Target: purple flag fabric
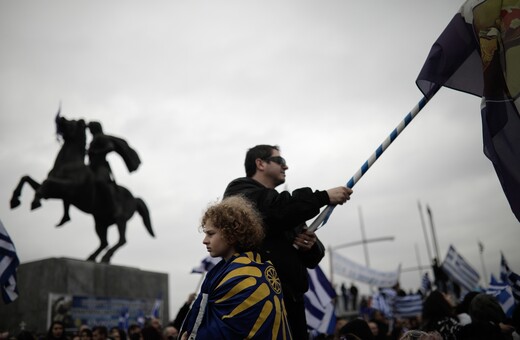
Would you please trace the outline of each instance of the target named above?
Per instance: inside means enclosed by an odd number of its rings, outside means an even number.
[[[518,5],[506,5],[499,1],[483,0],[485,1],[466,1],[434,44],[415,83],[427,97],[433,87],[442,86],[465,92],[482,97],[481,113],[482,119],[484,153],[491,161],[513,212],[520,222],[520,55],[520,28],[517,24],[520,19],[520,9]]]

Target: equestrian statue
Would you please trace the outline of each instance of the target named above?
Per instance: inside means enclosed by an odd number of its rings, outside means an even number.
[[[11,209],[15,208],[20,205],[20,197],[23,185],[27,182],[35,192],[31,207],[31,211],[41,206],[40,199],[62,199],[64,208],[64,214],[57,226],[61,226],[70,220],[69,207],[73,205],[85,213],[93,215],[95,222],[95,229],[100,242],[99,247],[88,257],[88,261],[95,261],[99,254],[108,247],[107,232],[109,226],[116,224],[119,232],[119,241],[113,246],[109,248],[101,258],[101,262],[108,263],[116,251],[126,243],[126,228],[127,222],[137,210],[148,232],[154,238],[149,211],[144,201],[140,198],[134,197],[129,190],[119,185],[115,181],[109,164],[106,158],[107,154],[113,151],[121,156],[130,172],[135,171],[140,164],[140,160],[136,152],[123,139],[104,134],[100,122],[91,122],[87,124],[83,119],[75,120],[69,120],[61,116],[59,110],[55,119],[57,135],[63,140],[63,144],[58,154],[53,167],[48,174],[47,178],[40,184],[27,175],[22,177],[14,191],[10,203]],[[86,131],[87,127],[93,136],[88,149],[88,164],[84,163],[87,155],[86,144]]]

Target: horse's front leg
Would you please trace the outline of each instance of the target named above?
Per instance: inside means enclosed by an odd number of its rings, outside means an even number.
[[[96,250],[96,251],[89,256],[87,260],[95,262],[96,258],[108,245],[107,236],[107,232],[108,226],[104,225],[101,224],[96,221],[96,227],[95,225],[96,233],[100,241],[100,245]]]
[[[20,180],[17,186],[13,192],[13,193],[12,197],[10,201],[10,205],[11,209],[18,207],[21,203],[19,199],[21,194],[22,189],[25,183],[27,183],[32,187],[35,192],[36,193],[40,186],[40,184],[34,180],[29,176],[25,175]]]
[[[119,241],[105,253],[101,260],[102,263],[109,263],[114,253],[121,247],[126,244],[126,222],[124,219],[120,218],[117,222],[117,226],[119,234]]]

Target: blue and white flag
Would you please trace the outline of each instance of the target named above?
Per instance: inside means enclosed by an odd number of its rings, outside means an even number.
[[[336,297],[336,293],[330,282],[325,276],[319,265],[314,269],[308,269],[309,285],[309,289],[304,295],[305,311],[308,328],[322,334],[334,335],[336,319],[334,304],[334,298]]]
[[[202,274],[207,272],[212,269],[215,265],[221,261],[221,257],[216,257],[206,256],[197,267],[193,267],[191,273],[198,273]]]
[[[128,307],[123,307],[121,310],[121,311],[118,322],[118,328],[126,332],[128,328],[129,324],[129,318],[130,316]]]
[[[501,281],[508,284],[511,288],[513,296],[517,304],[520,304],[520,275],[517,274],[510,269],[505,258],[503,254],[501,254],[501,266],[500,275]]]
[[[477,288],[480,277],[477,271],[459,254],[456,251],[452,245],[450,245],[448,252],[444,261],[441,266],[443,270],[449,278],[460,286],[467,291],[472,291]]]
[[[394,302],[394,315],[402,318],[406,318],[421,315],[422,311],[422,304],[423,300],[421,294],[411,294],[413,295],[400,296],[396,296]]]
[[[420,287],[421,292],[425,295],[432,290],[432,285],[428,272],[425,272],[421,281],[421,289]]]
[[[151,312],[151,316],[154,318],[159,319],[160,317],[160,310],[162,302],[160,299],[156,299]]]
[[[18,292],[16,278],[16,270],[20,263],[16,253],[16,250],[14,244],[8,234],[1,221],[0,222],[0,289],[2,292],[3,301],[7,304],[12,302],[18,298]]]
[[[372,302],[371,306],[375,309],[378,310],[388,318],[392,318],[393,316],[394,301],[397,294],[395,290],[390,288],[381,288],[378,293],[373,294],[372,298]]]
[[[508,283],[502,282],[498,282],[492,274],[489,286],[486,291],[486,294],[493,296],[497,299],[507,317],[511,317],[515,307],[515,300],[513,296],[511,288]]]

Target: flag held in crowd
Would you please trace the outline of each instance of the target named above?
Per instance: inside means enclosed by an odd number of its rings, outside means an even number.
[[[200,273],[202,274],[212,269],[221,259],[220,257],[216,257],[206,256],[197,267],[193,267],[191,273]]]
[[[483,0],[485,1],[466,1],[433,45],[416,82],[421,91],[427,96],[433,87],[443,86],[469,93],[482,98],[481,110],[483,134],[484,153],[492,162],[504,192],[514,214],[520,222],[520,99],[520,59],[518,55],[520,48],[517,23],[520,18],[520,9],[500,1]]]
[[[0,288],[2,291],[2,297],[5,304],[10,303],[17,299],[18,295],[18,292],[16,280],[16,271],[19,264],[19,260],[17,256],[14,244],[8,234],[1,221],[0,222]]]
[[[472,291],[477,289],[480,276],[476,270],[459,254],[456,251],[452,245],[450,245],[448,252],[444,261],[441,266],[442,269],[450,279],[459,285],[467,291]]]
[[[403,318],[407,318],[421,315],[422,311],[422,295],[418,294],[411,294],[413,295],[400,296],[396,296],[394,300],[394,315]]]
[[[507,317],[512,317],[512,314],[515,307],[515,301],[512,292],[511,287],[507,283],[503,282],[498,282],[492,274],[489,286],[486,290],[486,294],[490,295],[495,297],[502,308]]]
[[[334,299],[336,295],[335,291],[331,284],[328,280],[319,266],[314,269],[308,269],[309,281],[309,290],[304,294],[305,311],[308,328],[322,334],[333,334],[335,329],[336,317],[334,307]]]
[[[517,304],[520,304],[520,275],[519,275],[511,270],[503,254],[501,254],[500,277],[502,282],[507,283],[511,288],[512,293],[515,300]]]

